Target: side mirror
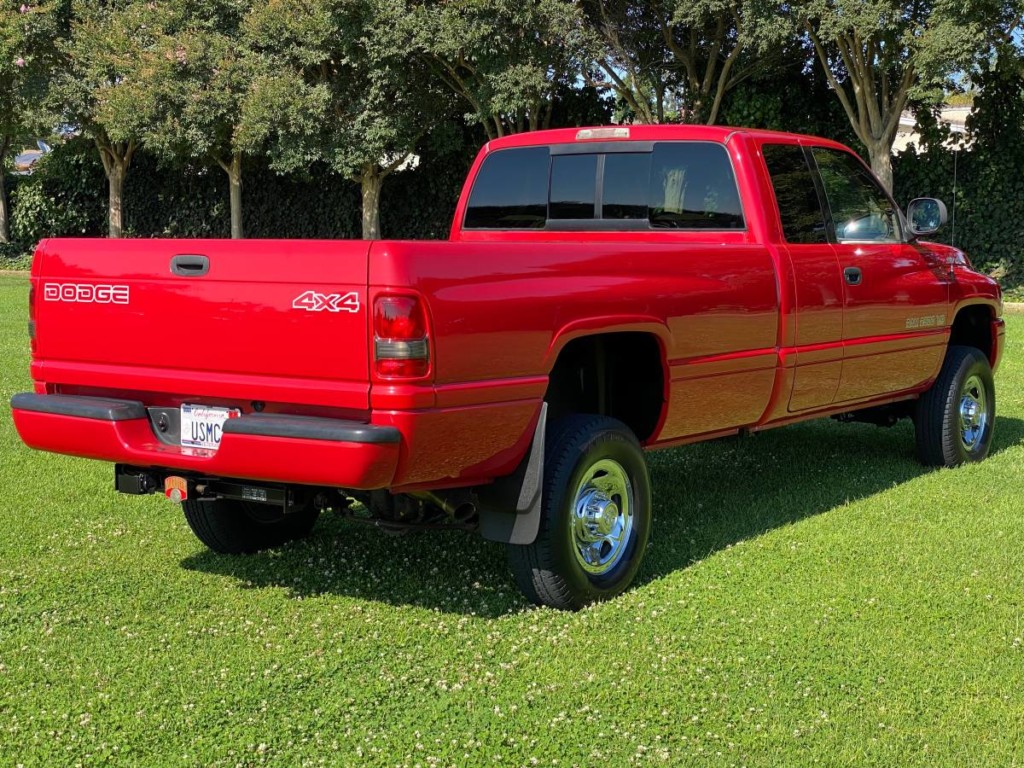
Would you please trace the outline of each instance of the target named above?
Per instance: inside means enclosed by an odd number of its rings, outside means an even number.
[[[947,221],[948,216],[946,207],[941,200],[930,198],[916,198],[907,207],[907,219],[911,233],[916,236],[933,234],[941,228]]]

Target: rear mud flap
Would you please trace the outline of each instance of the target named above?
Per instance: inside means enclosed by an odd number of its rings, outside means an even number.
[[[520,545],[531,545],[536,538],[540,523],[543,481],[545,432],[548,404],[543,402],[529,452],[513,473],[477,490],[477,494],[480,504],[479,531],[484,538],[492,541]]]

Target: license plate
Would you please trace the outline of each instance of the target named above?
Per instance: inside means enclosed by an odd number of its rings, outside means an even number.
[[[240,416],[240,410],[197,405],[182,404],[180,408],[181,442],[182,447],[205,449],[214,451],[218,449],[223,435],[223,425],[228,419]]]

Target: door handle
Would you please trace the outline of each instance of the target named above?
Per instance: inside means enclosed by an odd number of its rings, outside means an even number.
[[[210,265],[208,257],[203,255],[182,254],[174,256],[171,260],[170,268],[172,273],[179,276],[188,277],[197,277],[207,275]]]
[[[862,280],[862,270],[858,267],[846,267],[844,270],[844,277],[847,284],[852,285],[859,285]]]

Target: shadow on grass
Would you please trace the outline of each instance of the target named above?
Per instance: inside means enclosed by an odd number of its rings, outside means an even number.
[[[697,562],[729,545],[877,493],[930,471],[913,460],[913,427],[906,421],[891,429],[817,421],[763,433],[750,438],[733,438],[649,454],[655,500],[654,542],[641,573],[640,584]],[[206,551],[185,558],[181,564],[187,569],[235,578],[248,588],[278,587],[304,598],[338,594],[387,603],[490,618],[520,610],[526,606],[507,570],[502,546],[459,532],[428,532],[394,538],[334,516],[324,516],[309,540],[293,543],[280,550],[248,556],[225,556]],[[993,454],[1024,442],[1024,420],[998,417]]]

